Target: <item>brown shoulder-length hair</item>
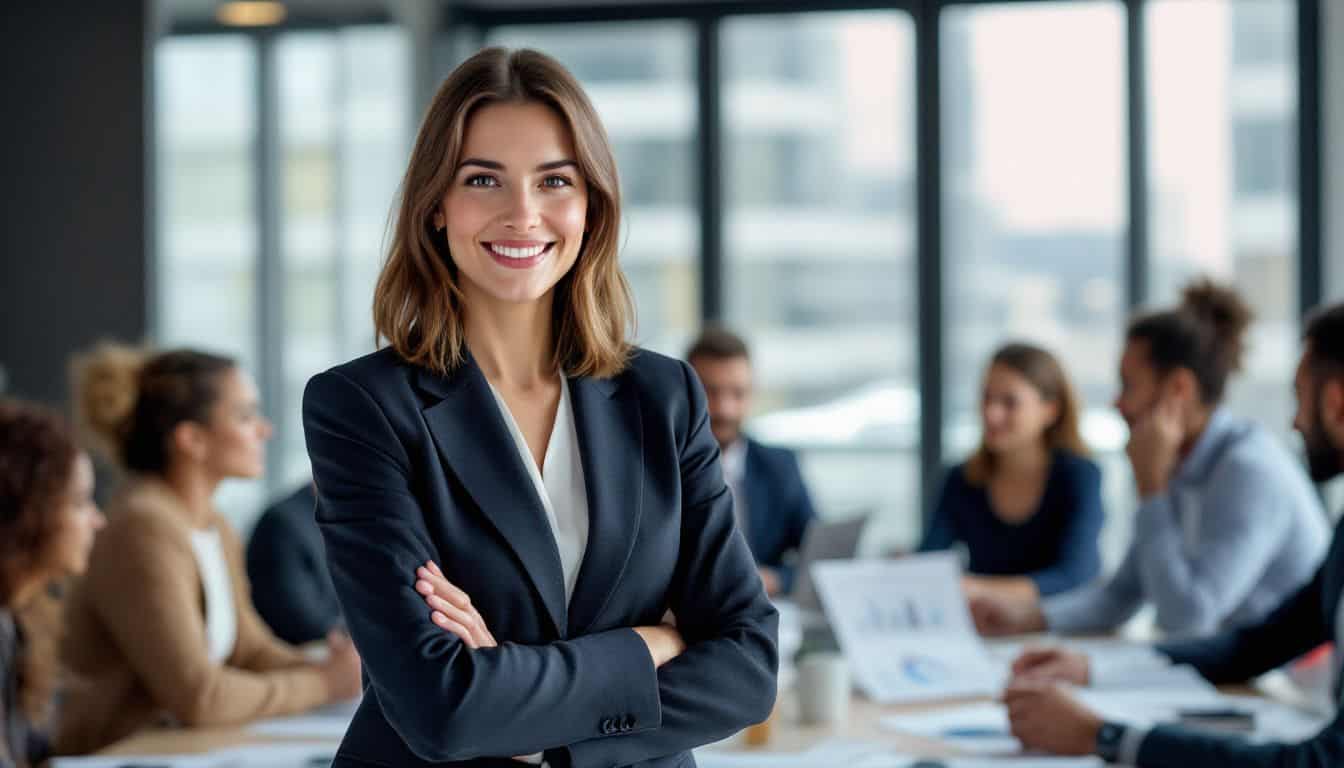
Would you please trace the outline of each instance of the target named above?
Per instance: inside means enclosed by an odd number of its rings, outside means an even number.
[[[1043,440],[1050,450],[1063,450],[1078,456],[1086,457],[1090,453],[1080,434],[1081,401],[1060,363],[1050,352],[1037,346],[1024,343],[1009,343],[995,352],[986,371],[996,365],[1004,366],[1023,376],[1040,394],[1045,401],[1056,403],[1059,411],[1056,420],[1044,431]],[[970,484],[980,486],[988,482],[995,468],[995,457],[983,441],[964,466],[964,476]]]
[[[576,263],[557,285],[554,306],[555,366],[569,375],[609,377],[623,370],[633,350],[626,338],[635,316],[629,287],[617,263],[621,205],[617,169],[606,133],[591,103],[573,75],[553,59],[535,50],[483,49],[456,68],[438,89],[420,127],[402,184],[394,232],[387,259],[378,280],[372,307],[376,333],[408,361],[444,375],[464,361],[463,297],[445,237],[433,228],[433,219],[460,163],[467,122],[476,110],[489,104],[534,102],[549,106],[563,119],[572,134],[577,164],[588,185],[587,231]]]

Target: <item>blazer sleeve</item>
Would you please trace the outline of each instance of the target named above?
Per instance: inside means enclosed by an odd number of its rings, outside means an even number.
[[[1099,468],[1089,462],[1081,462],[1068,473],[1060,503],[1067,505],[1067,527],[1062,531],[1058,559],[1049,567],[1027,574],[1036,585],[1039,593],[1045,597],[1082,586],[1096,577],[1102,567],[1098,541],[1104,521],[1101,493],[1101,474]]]
[[[338,610],[331,603],[330,588],[316,581],[325,576],[306,567],[307,554],[299,532],[295,530],[293,524],[280,514],[268,514],[261,519],[253,533],[246,552],[248,574],[253,587],[253,602],[259,614],[276,635],[288,642],[300,644],[323,639],[326,634],[339,620]]]
[[[721,473],[718,447],[712,435],[703,389],[691,368],[682,362],[689,405],[680,462],[682,501],[680,552],[669,595],[671,607],[688,647],[683,654],[658,670],[658,693],[662,706],[662,727],[627,738],[584,741],[568,746],[568,759],[574,768],[615,768],[683,751],[725,738],[746,726],[766,720],[775,704],[778,662],[777,641],[778,613],[766,596],[748,546],[735,524],[730,492]]]
[[[1190,665],[1213,684],[1232,684],[1246,681],[1279,667],[1331,639],[1331,628],[1326,624],[1322,610],[1326,566],[1322,565],[1310,582],[1283,603],[1261,623],[1239,629],[1226,631],[1208,638],[1161,644],[1155,649],[1175,663]]]
[[[314,666],[257,672],[212,663],[208,657],[204,622],[200,612],[198,583],[192,576],[197,566],[189,546],[171,526],[146,516],[120,521],[100,534],[98,547],[115,556],[95,558],[85,580],[95,607],[134,674],[156,702],[188,727],[236,724],[263,717],[298,713],[320,705],[329,700],[325,682]],[[239,638],[243,643],[246,631],[240,625]]]
[[[1137,764],[1145,768],[1334,768],[1344,764],[1344,711],[1314,736],[1300,743],[1269,742],[1253,744],[1235,736],[1219,735],[1166,726],[1157,727],[1145,737],[1139,748]]]
[[[534,753],[601,735],[600,721],[606,714],[633,716],[633,730],[606,738],[622,738],[662,724],[658,680],[648,648],[632,629],[622,628],[543,645],[505,643],[495,648],[473,650],[432,623],[422,598],[414,589],[415,569],[437,556],[412,481],[408,455],[381,408],[367,391],[337,370],[314,376],[305,390],[303,409],[305,433],[317,490],[317,518],[325,541],[329,568],[351,634],[385,717],[412,752],[429,763]]]

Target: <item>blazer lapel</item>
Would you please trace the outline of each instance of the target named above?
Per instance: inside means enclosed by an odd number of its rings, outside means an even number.
[[[631,387],[620,387],[615,379],[574,378],[570,380],[570,391],[589,509],[588,543],[569,608],[569,637],[581,634],[597,619],[618,582],[633,549],[641,514],[643,466],[642,425],[637,394]]]
[[[542,599],[558,636],[563,637],[567,623],[563,573],[555,540],[542,505],[512,437],[483,374],[468,353],[464,364],[447,378],[423,370],[419,371],[421,388],[443,398],[422,412],[439,454],[481,510],[513,550]]]

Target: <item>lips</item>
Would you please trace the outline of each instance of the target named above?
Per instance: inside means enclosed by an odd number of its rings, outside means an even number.
[[[495,241],[482,243],[485,250],[495,262],[509,268],[520,269],[530,268],[541,262],[554,248],[555,242],[527,241]]]

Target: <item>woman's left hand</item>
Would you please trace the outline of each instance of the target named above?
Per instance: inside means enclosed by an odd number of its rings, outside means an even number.
[[[466,593],[448,581],[435,563],[431,561],[416,569],[415,588],[424,598],[431,611],[431,619],[436,625],[457,636],[471,649],[496,647],[497,643]]]

